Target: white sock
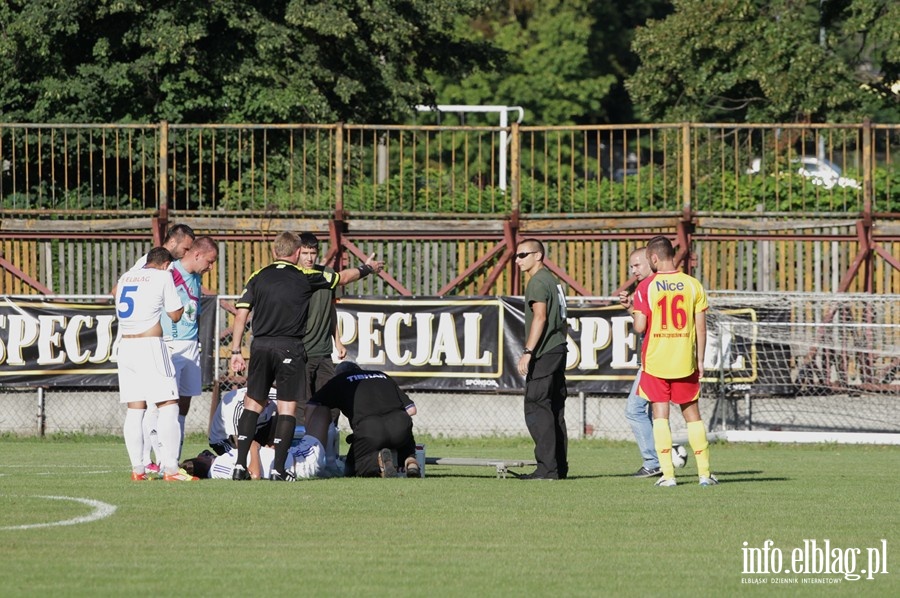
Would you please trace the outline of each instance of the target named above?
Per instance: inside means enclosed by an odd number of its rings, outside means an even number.
[[[150,442],[152,447],[154,458],[158,465],[160,458],[161,450],[158,435],[156,428],[157,424],[155,419],[153,426],[153,429],[150,435]],[[158,411],[155,417],[158,418]]]
[[[185,434],[185,424],[186,416],[179,414],[178,417],[178,422],[180,429],[180,438],[178,450],[178,461],[180,462],[181,453],[183,445]]]
[[[145,468],[143,458],[143,444],[144,440],[142,423],[144,418],[145,409],[137,409],[129,408],[126,412],[125,422],[123,428],[123,434],[127,450],[133,471],[136,473],[145,473]]]
[[[157,461],[159,460],[159,445],[156,428],[158,417],[158,408],[154,405],[149,404],[143,419],[143,462],[145,466],[152,463],[151,454],[151,449],[154,451]]]
[[[330,466],[335,464],[339,453],[340,437],[340,433],[337,427],[333,423],[329,424],[327,439],[325,447],[326,461],[326,465]]]
[[[180,435],[178,421],[178,404],[174,403],[159,408],[159,415],[157,425],[157,432],[160,444],[161,455],[159,455],[160,465],[164,473],[175,474],[178,470],[179,443]]]

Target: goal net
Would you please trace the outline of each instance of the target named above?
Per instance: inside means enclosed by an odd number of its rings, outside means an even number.
[[[896,398],[900,391],[900,295],[768,293],[711,293],[708,317],[708,345],[706,355],[706,380],[712,383],[719,399],[714,416],[723,427],[739,430],[869,434],[868,441],[879,441],[871,434],[899,434],[900,426]],[[794,434],[785,439],[801,440],[803,435]]]

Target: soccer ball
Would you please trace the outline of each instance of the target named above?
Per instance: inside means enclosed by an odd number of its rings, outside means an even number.
[[[671,454],[674,467],[679,468],[685,467],[687,460],[687,451],[684,446],[675,444],[672,448]]]

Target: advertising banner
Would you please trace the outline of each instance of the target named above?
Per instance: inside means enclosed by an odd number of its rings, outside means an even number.
[[[117,321],[112,299],[85,302],[14,298],[2,296],[0,300],[0,385],[13,386],[63,386],[118,387],[116,355]],[[216,297],[204,296],[201,305],[200,333],[202,346],[214,348]],[[207,351],[207,356],[201,357],[204,383],[212,381],[212,351]]]
[[[466,392],[521,392],[525,381],[516,369],[524,338],[524,305],[522,297],[396,298],[343,297],[338,301],[337,310],[342,343],[348,348],[348,356],[363,367],[385,371],[407,390]],[[111,300],[76,302],[1,297],[0,302],[0,386],[117,386],[115,355],[117,324]],[[628,393],[638,368],[639,340],[633,330],[631,317],[615,302],[580,303],[571,299],[567,311],[568,329],[566,375],[569,392],[621,395]],[[757,341],[752,332],[761,320],[782,320],[789,315],[780,311],[728,306],[729,322],[745,321],[751,326],[716,325],[716,311],[710,310],[705,382],[722,381],[744,392],[765,387],[767,394],[792,394],[790,376],[775,380],[773,372],[790,372],[790,348]],[[204,384],[213,381],[214,356],[219,354],[216,326],[217,297],[204,296],[200,322]]]
[[[525,336],[524,301],[520,296],[490,298],[427,298],[399,299],[343,298],[337,303],[342,342],[348,349],[348,356],[365,368],[382,370],[394,377],[406,389],[429,390],[517,392],[524,390],[524,378],[515,370]],[[640,343],[632,327],[632,317],[617,303],[578,303],[571,300],[567,308],[568,331],[566,375],[569,392],[604,394],[628,394],[637,371]],[[758,344],[752,334],[748,336],[744,329],[723,328],[724,342],[718,342],[719,329],[710,325],[708,335],[705,382],[715,382],[722,379],[746,389],[767,372],[778,371],[778,362],[786,366],[791,352],[779,346]],[[755,323],[758,315],[753,308],[728,310],[732,317]],[[785,383],[773,388],[767,381],[767,392],[790,393]],[[786,314],[769,311],[766,316],[784,318]],[[764,373],[757,366],[760,360],[768,362]]]

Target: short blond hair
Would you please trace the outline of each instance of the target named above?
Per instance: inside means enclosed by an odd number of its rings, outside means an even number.
[[[299,236],[292,232],[283,232],[276,237],[273,244],[273,250],[276,258],[286,258],[292,256],[301,246],[300,240]]]

